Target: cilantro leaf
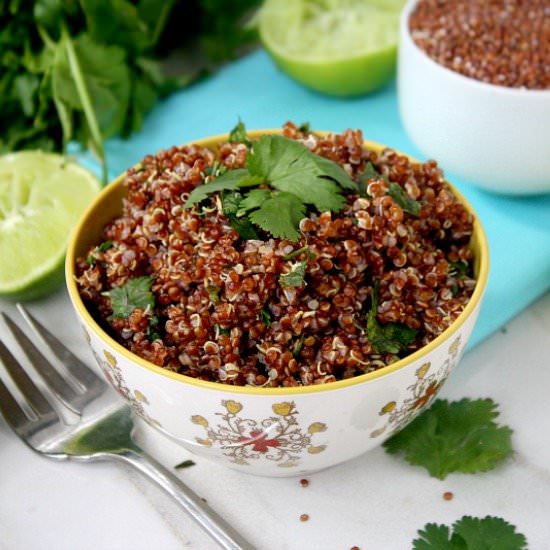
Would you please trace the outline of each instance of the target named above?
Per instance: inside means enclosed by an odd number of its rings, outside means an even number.
[[[493,420],[498,416],[497,405],[490,399],[471,400],[466,398],[450,403],[445,400],[436,400],[431,407],[398,433],[386,441],[384,445],[389,454],[403,453],[408,463],[426,468],[431,476],[444,480],[452,472],[472,473],[488,471],[496,467],[498,463],[512,454],[511,436],[512,431],[509,427],[497,425]]]
[[[239,120],[235,127],[231,131],[229,135],[228,141],[231,143],[244,143],[247,147],[251,147],[251,142],[248,138],[245,125],[239,118]]]
[[[272,322],[272,316],[271,312],[267,306],[261,310],[259,314],[259,318],[268,328],[271,326]]]
[[[465,542],[467,548],[483,548],[487,550],[520,550],[526,548],[527,542],[524,535],[516,532],[515,527],[501,518],[488,516],[482,519],[469,516],[465,516],[453,524],[454,533],[462,538]]]
[[[298,229],[300,221],[306,216],[306,208],[302,201],[295,195],[291,193],[279,192],[281,193],[272,193],[270,197],[263,202],[259,208],[251,212],[249,216],[250,221],[257,225],[277,238],[282,238],[294,241],[299,241],[300,235]]]
[[[237,191],[245,194],[239,202],[236,196],[229,200],[240,205],[231,211],[228,205],[224,205],[224,213],[241,236],[246,239],[257,238],[246,224],[247,219],[276,238],[284,238],[294,241],[299,239],[299,224],[306,214],[306,205],[311,204],[321,211],[340,211],[346,202],[342,193],[343,189],[357,191],[357,185],[340,166],[329,160],[314,154],[299,142],[277,135],[261,136],[259,141],[254,143],[247,157],[246,168],[231,170],[217,177],[215,181],[206,183],[194,189],[186,203],[186,209],[205,199],[209,194],[218,192]],[[244,126],[240,121],[232,133],[234,139],[241,139]],[[261,184],[268,185],[272,189],[256,188]]]
[[[372,293],[372,301],[371,308],[367,316],[367,334],[370,342],[377,353],[391,353],[396,355],[407,350],[407,346],[415,340],[417,331],[404,324],[398,323],[390,323],[382,324],[377,320],[378,300],[378,284],[375,284]]]
[[[304,346],[305,335],[304,337],[303,333],[298,340],[297,340],[293,349],[292,353],[295,359],[298,359],[301,352]]]
[[[373,164],[373,163],[369,161],[366,165],[364,170],[361,174],[360,177],[361,181],[365,182],[369,180],[370,179],[377,179],[383,177],[376,169]]]
[[[453,261],[449,262],[450,266],[450,274],[457,278],[461,279],[467,276],[469,270],[469,266],[467,262],[463,260],[459,260],[457,261]]]
[[[516,532],[516,528],[501,518],[488,516],[484,518],[476,518],[469,516],[464,516],[454,523],[452,534],[448,526],[429,523],[423,529],[418,531],[419,538],[413,540],[413,550],[523,550],[528,546],[524,535]]]
[[[283,274],[279,277],[280,286],[284,288],[293,287],[300,287],[304,284],[304,280],[306,271],[307,261],[305,260],[294,264],[290,272]]]
[[[298,197],[306,204],[312,204],[321,212],[328,211],[339,211],[343,207],[345,200],[341,193],[341,188],[356,189],[356,185],[340,166],[311,152],[302,144],[294,140],[277,135],[261,136],[259,141],[255,142],[247,159],[247,167],[251,174],[264,178],[270,186],[281,191],[292,193]]]
[[[114,246],[114,244],[112,240],[108,240],[103,242],[98,246],[99,251],[104,252],[108,251],[108,250]]]
[[[211,303],[215,305],[220,302],[219,301],[220,288],[214,285],[206,285],[205,288],[208,294]]]
[[[359,175],[359,194],[363,197],[371,198],[367,191],[367,184],[370,179],[377,179],[383,176],[376,170],[373,164],[369,161],[365,167],[364,171]]]
[[[253,189],[247,193],[239,205],[238,215],[242,216],[248,211],[253,210],[262,206],[265,201],[272,196],[272,191],[265,189]]]
[[[423,530],[417,530],[420,538],[413,540],[413,550],[467,550],[460,540],[459,542],[456,537],[451,538],[451,532],[449,527],[445,525],[438,525],[434,523],[427,523]]]
[[[242,238],[246,240],[253,239],[259,239],[259,236],[249,219],[245,217],[239,217],[239,212],[243,199],[242,194],[235,192],[222,194],[223,209],[224,214],[228,219],[232,226]]]
[[[153,279],[151,276],[143,276],[130,279],[123,285],[102,293],[105,296],[109,297],[111,301],[111,307],[113,311],[113,317],[122,318],[126,318],[136,309],[140,308],[147,311],[153,310],[155,303],[154,296],[151,290]]]
[[[195,465],[196,464],[193,460],[189,459],[188,460],[184,460],[184,461],[174,466],[175,469],[182,469],[190,467]]]
[[[193,190],[186,201],[185,208],[189,208],[195,204],[200,202],[208,197],[211,193],[230,190],[234,190],[238,188],[242,180],[248,176],[248,171],[245,169],[236,169],[234,170],[230,170],[222,174],[213,181],[202,185],[200,185]]]
[[[389,185],[388,195],[406,212],[415,216],[419,216],[421,209],[421,203],[411,198],[403,188],[398,184],[394,182],[390,182]]]
[[[149,340],[149,341],[153,342],[156,340],[161,338],[161,337],[157,331],[155,330],[159,323],[159,319],[156,315],[152,315],[150,319],[149,325],[147,329],[147,336]]]

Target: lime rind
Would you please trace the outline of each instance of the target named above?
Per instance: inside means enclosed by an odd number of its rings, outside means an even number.
[[[63,262],[71,229],[76,223],[82,212],[101,187],[99,181],[89,172],[61,155],[31,151],[26,151],[0,156],[0,295],[4,298],[33,299],[51,292],[63,279]]]

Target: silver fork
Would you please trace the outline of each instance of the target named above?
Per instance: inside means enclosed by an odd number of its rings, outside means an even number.
[[[113,460],[130,465],[154,482],[175,499],[180,506],[223,548],[248,550],[255,548],[179,479],[136,445],[132,438],[133,421],[130,409],[110,387],[63,345],[19,303],[18,310],[40,341],[59,361],[66,373],[56,369],[17,324],[7,314],[1,313],[3,320],[43,383],[38,386],[0,339],[0,362],[4,365],[20,395],[16,397],[0,379],[0,411],[15,433],[34,451],[51,458],[81,461]],[[69,422],[71,414],[73,422]]]

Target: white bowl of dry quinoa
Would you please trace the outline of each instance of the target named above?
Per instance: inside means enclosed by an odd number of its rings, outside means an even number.
[[[437,0],[410,0],[402,13],[398,69],[399,106],[403,123],[411,138],[426,155],[437,159],[444,169],[468,182],[489,190],[505,194],[536,194],[550,191],[550,3],[546,0],[527,2],[516,0],[456,0],[445,2]]]
[[[144,420],[194,453],[249,473],[271,476],[301,475],[328,467],[365,453],[405,425],[430,403],[463,353],[477,316],[488,277],[487,237],[469,205],[444,179],[435,162],[423,164],[364,139],[360,130],[331,135],[288,123],[282,129],[246,132],[241,124],[228,136],[218,136],[149,156],[108,185],[84,215],[71,240],[65,269],[69,294],[88,343],[108,381]]]

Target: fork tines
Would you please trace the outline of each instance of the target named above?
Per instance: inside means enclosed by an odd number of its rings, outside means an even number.
[[[27,335],[9,316],[1,311],[0,315],[22,351],[35,371],[55,397],[77,415],[81,414],[85,406],[104,391],[106,384],[55,337],[20,304],[16,304],[22,317],[33,330],[44,347],[48,349],[73,379],[70,383],[52,364]],[[38,417],[43,419],[56,413],[21,364],[9,350],[4,343],[0,341],[0,360],[31,409]],[[16,402],[0,379],[0,408],[3,402],[12,409]]]

